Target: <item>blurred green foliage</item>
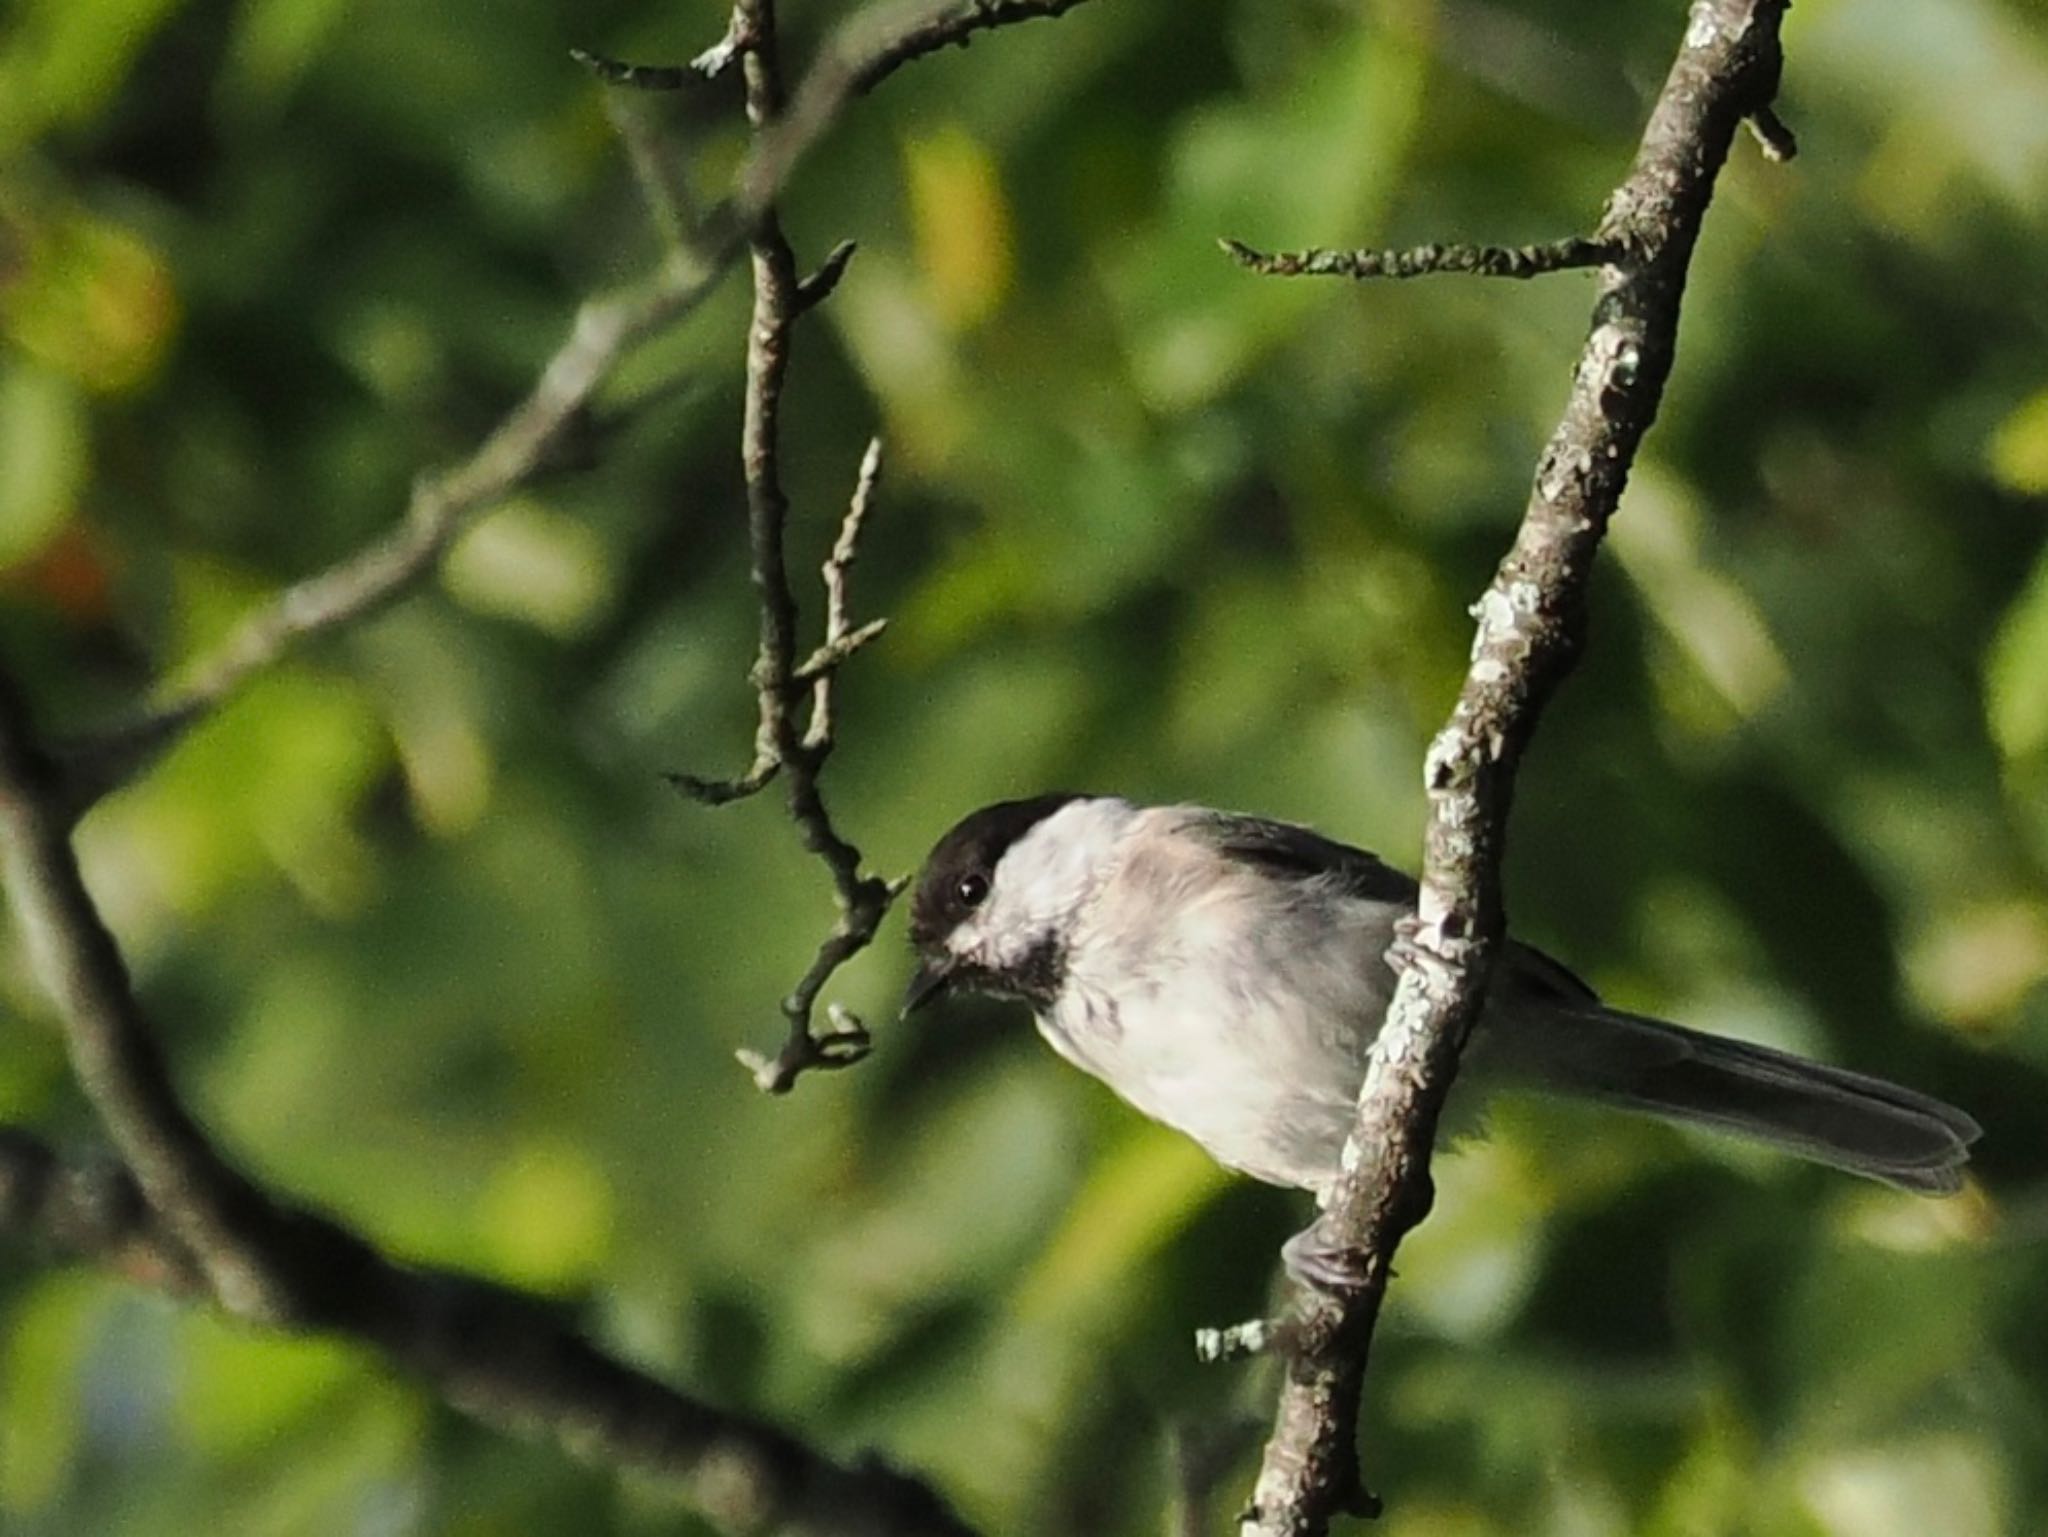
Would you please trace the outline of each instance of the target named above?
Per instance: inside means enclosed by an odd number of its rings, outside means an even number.
[[[1701,245],[1676,376],[1598,582],[1596,640],[1526,768],[1509,878],[1517,922],[1621,1002],[1895,1075],[1972,1108],[1988,1128],[1972,1190],[1937,1205],[1613,1114],[1513,1102],[1441,1172],[1439,1213],[1406,1250],[1369,1403],[1369,1462],[1397,1537],[1620,1533],[1992,1537],[2048,1524],[2048,141],[2048,16],[2030,0],[1801,0],[1782,105],[1805,150],[1789,168],[1738,149]],[[735,457],[745,297],[738,281],[618,379],[599,467],[537,484],[455,549],[438,584],[267,678],[82,828],[89,871],[196,1101],[240,1157],[407,1253],[585,1299],[593,1328],[692,1388],[929,1470],[970,1515],[1001,1533],[1158,1531],[1171,1438],[1265,1411],[1266,1372],[1194,1368],[1188,1331],[1257,1309],[1298,1201],[1229,1178],[1053,1060],[1006,1009],[885,1028],[871,1062],[768,1101],[736,1069],[830,918],[825,884],[771,799],[712,813],[670,796],[659,770],[731,771],[748,750],[751,625]],[[846,677],[833,804],[883,870],[902,871],[964,809],[1062,783],[1295,816],[1412,861],[1421,752],[1463,667],[1467,603],[1506,540],[1585,324],[1586,281],[1349,286],[1250,279],[1215,250],[1222,233],[1270,246],[1546,239],[1590,224],[1683,26],[1677,0],[1103,0],[912,67],[853,112],[792,189],[786,222],[805,256],[859,239],[845,284],[798,338],[786,465],[806,574],[827,543],[870,430],[892,453],[856,596],[895,627]],[[654,241],[574,46],[675,59],[718,34],[722,7],[516,0],[16,0],[0,31],[0,638],[54,725],[106,719],[269,593],[391,525],[418,470],[457,457],[525,385],[581,295],[644,269]],[[0,1529],[19,1534],[666,1532],[691,1529],[662,1493],[497,1441],[335,1342],[276,1340],[12,1253],[0,1271]],[[0,974],[0,1114],[94,1144],[49,1011],[13,953]],[[656,103],[708,191],[738,154],[735,102],[719,88]],[[905,968],[892,934],[829,994],[882,1019]],[[789,5],[798,56],[842,8]],[[1211,1529],[1245,1488],[1242,1458],[1216,1493]]]

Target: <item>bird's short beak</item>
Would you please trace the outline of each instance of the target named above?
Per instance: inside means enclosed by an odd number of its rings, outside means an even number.
[[[949,957],[920,957],[919,964],[906,989],[900,1011],[901,1016],[906,1017],[940,996],[947,988],[951,979],[951,963]]]

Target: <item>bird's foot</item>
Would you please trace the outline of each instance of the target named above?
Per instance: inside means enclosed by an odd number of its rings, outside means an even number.
[[[1321,1217],[1291,1237],[1282,1247],[1281,1256],[1288,1274],[1301,1284],[1327,1293],[1340,1294],[1360,1290],[1370,1284],[1366,1262],[1356,1250],[1331,1238]]]

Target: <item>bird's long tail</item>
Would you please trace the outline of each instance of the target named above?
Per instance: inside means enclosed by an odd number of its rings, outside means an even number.
[[[1765,1142],[1804,1158],[1912,1191],[1944,1195],[1960,1190],[1969,1147],[1982,1133],[1975,1119],[1951,1105],[1892,1083],[1771,1049],[1589,1004],[1584,1008],[1552,1007],[1515,1020],[1512,1032],[1523,1040],[1507,1051],[1519,1075],[1549,1089]]]

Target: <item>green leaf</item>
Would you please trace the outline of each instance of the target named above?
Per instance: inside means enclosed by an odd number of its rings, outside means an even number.
[[[2026,585],[2007,612],[1992,643],[1986,662],[1987,710],[1992,738],[2009,761],[2035,758],[2048,744],[2048,555],[2038,562]]]
[[[0,478],[0,570],[34,556],[72,515],[88,467],[89,425],[77,390],[63,378],[35,367],[17,364],[0,372],[0,464],[6,467]]]
[[[0,1362],[0,1399],[8,1411],[0,1415],[0,1509],[21,1517],[48,1504],[60,1491],[76,1460],[82,1420],[82,1365],[108,1293],[104,1286],[85,1277],[47,1277],[13,1304],[4,1362]]]

